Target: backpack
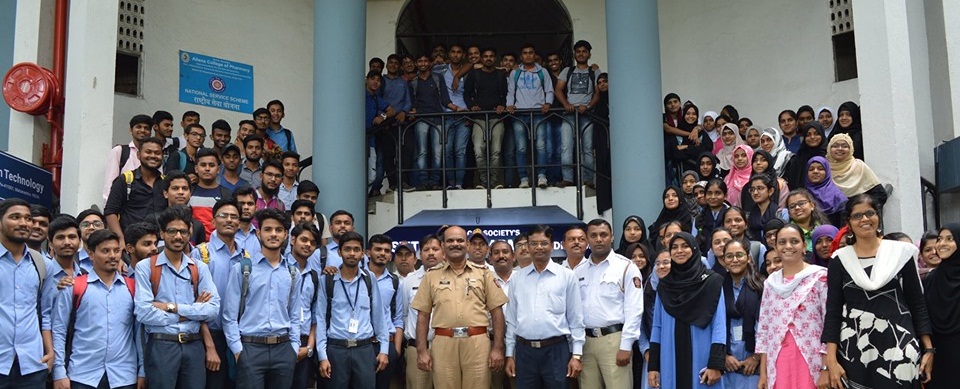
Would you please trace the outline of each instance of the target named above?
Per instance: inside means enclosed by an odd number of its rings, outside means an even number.
[[[210,252],[207,245],[207,242],[204,242],[197,245],[196,247],[201,255],[201,259],[204,263],[209,265],[210,259]],[[240,248],[242,257],[249,258],[249,254],[244,248]]]
[[[317,271],[308,272],[311,276],[311,280],[314,286],[313,294],[310,305],[310,309],[311,315],[315,312],[315,306],[318,295],[319,283],[319,276],[317,275]],[[301,285],[301,291],[302,293],[303,282]]]
[[[188,157],[186,153],[183,149],[178,150],[179,156],[179,169],[181,172],[185,172],[186,166],[188,161]]]
[[[388,272],[387,273],[391,278],[394,290],[390,302],[390,314],[391,312],[390,318],[391,322],[396,315],[396,301],[398,292],[399,284],[399,277],[395,274]]]
[[[150,257],[151,272],[150,275],[150,282],[155,299],[157,295],[162,274],[162,265],[157,264],[158,255],[154,255]],[[191,259],[186,259],[188,268],[189,270],[195,298],[198,296],[199,272],[195,263]]]
[[[40,298],[43,287],[43,284],[47,274],[46,269],[46,263],[44,260],[42,255],[37,251],[27,247],[27,251],[37,272],[39,279],[37,294],[37,305],[38,323],[42,323],[42,319],[40,302]]]
[[[332,302],[334,291],[334,274],[325,274],[325,278],[326,306],[326,328],[329,329],[332,312]],[[368,293],[368,298],[371,303],[371,307],[370,311],[371,317],[371,324],[374,311],[372,307],[372,282],[370,273],[366,270],[361,268],[358,274],[363,280],[366,286]]]
[[[70,361],[70,355],[72,351],[72,344],[75,332],[75,328],[76,316],[83,296],[88,285],[88,276],[85,272],[74,280],[72,306],[69,317],[64,351],[65,353],[64,363],[66,367]],[[132,298],[135,298],[136,283],[134,279],[126,276],[123,276],[127,288]]]
[[[286,146],[285,150],[288,151],[293,151],[292,146],[293,137],[292,133],[289,129],[283,128],[282,129],[282,130],[286,137]]]
[[[437,88],[438,100],[442,101],[440,87],[441,84],[439,76],[435,73],[431,72],[430,75],[434,82]],[[418,87],[419,75],[409,82],[411,86],[413,93],[413,97],[415,101],[418,94]]]
[[[131,149],[128,143],[127,145],[117,145],[121,147],[121,153],[118,166],[118,170],[122,171],[125,165],[129,159],[131,153]]]
[[[237,319],[238,324],[245,310],[246,304],[246,300],[249,287],[249,280],[252,269],[252,262],[249,255],[244,251],[244,256],[240,259],[241,270],[243,278],[240,293],[240,302]],[[293,264],[288,264],[288,267],[291,279],[291,286],[288,298],[288,308],[292,303],[296,290],[294,286],[298,272],[297,271],[297,266],[294,262]]]

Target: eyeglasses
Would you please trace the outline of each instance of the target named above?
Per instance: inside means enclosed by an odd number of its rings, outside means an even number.
[[[216,217],[222,219],[235,220],[239,220],[240,215],[236,214],[221,213],[223,212],[216,214]]]
[[[536,248],[537,247],[547,247],[551,246],[551,242],[528,242],[529,246],[532,247]]]
[[[802,200],[792,204],[788,204],[786,208],[793,210],[798,209],[810,203],[806,200]]]
[[[878,215],[876,211],[872,210],[870,210],[863,212],[859,212],[851,214],[850,217],[851,220],[859,220],[863,218],[864,217],[869,218],[873,218],[873,217]]]
[[[527,243],[515,243],[515,248],[519,249],[527,246]]]
[[[84,229],[92,227],[97,228],[104,228],[104,223],[100,221],[89,222],[85,221],[80,223],[79,226]]]
[[[750,193],[760,192],[763,191],[765,191],[769,188],[763,187],[751,187],[748,189]]]
[[[201,139],[205,139],[206,137],[206,135],[202,133],[196,133],[192,132],[188,134],[189,136],[196,137]]]
[[[187,229],[165,228],[164,232],[169,235],[174,236],[178,234],[185,237],[189,235],[189,229],[188,229]]]
[[[723,255],[723,258],[729,261],[735,259],[741,260],[747,257],[747,253],[743,252],[739,252],[735,253],[728,253]]]
[[[282,178],[282,174],[274,173],[269,173],[263,172],[265,173],[262,173],[264,177],[269,178],[277,179]]]

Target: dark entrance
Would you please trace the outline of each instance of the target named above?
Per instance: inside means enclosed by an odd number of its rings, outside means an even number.
[[[534,44],[541,56],[556,50],[567,62],[571,59],[573,30],[569,13],[559,0],[409,0],[403,8],[397,23],[396,38],[397,53],[416,55],[429,50],[436,42],[448,45],[452,43],[475,44],[481,47],[492,46],[501,54],[511,52],[519,53],[520,46],[528,42]]]

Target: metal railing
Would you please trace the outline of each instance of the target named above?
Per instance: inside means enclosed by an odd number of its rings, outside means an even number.
[[[577,217],[582,219],[584,215],[583,196],[583,171],[593,172],[595,183],[598,177],[611,178],[607,173],[596,171],[596,161],[602,156],[594,156],[594,168],[588,168],[583,165],[583,134],[589,130],[605,132],[606,147],[609,151],[609,125],[607,120],[589,113],[581,114],[576,111],[568,114],[561,108],[549,110],[545,115],[540,109],[516,110],[512,113],[491,111],[449,112],[412,115],[405,123],[387,123],[374,131],[384,131],[393,137],[396,151],[397,170],[383,173],[386,178],[396,174],[398,183],[391,182],[391,186],[397,186],[397,224],[404,224],[404,192],[401,188],[407,177],[420,172],[428,174],[439,173],[442,208],[449,208],[448,187],[453,184],[447,180],[447,173],[465,169],[466,174],[478,171],[485,176],[486,208],[493,208],[492,193],[496,189],[492,188],[493,168],[490,163],[492,155],[491,140],[491,129],[497,125],[503,125],[504,131],[503,140],[514,135],[513,124],[518,122],[526,130],[527,156],[523,165],[518,164],[516,158],[506,159],[507,147],[501,147],[501,162],[502,176],[505,180],[510,169],[529,169],[530,196],[532,205],[537,206],[537,191],[536,178],[538,168],[573,168],[576,199]],[[454,167],[446,152],[448,139],[447,128],[462,125],[467,121],[469,125],[469,133],[472,140],[473,125],[478,125],[484,132],[486,167],[477,166],[460,168]],[[537,154],[538,130],[545,126],[544,133],[549,137],[560,132],[560,124],[566,122],[573,130],[573,164],[553,163],[537,164]],[[417,146],[415,130],[422,123],[440,139],[440,167],[429,167],[433,155],[432,150],[427,152],[427,169],[416,169]],[[413,153],[413,168],[404,167],[404,161]],[[580,129],[582,117],[589,117],[590,122]],[[555,147],[557,155],[561,158],[559,142]],[[414,141],[412,147],[404,142]],[[468,140],[468,149],[472,141]]]

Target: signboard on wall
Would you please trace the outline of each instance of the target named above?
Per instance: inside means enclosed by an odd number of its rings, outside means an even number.
[[[254,110],[253,105],[254,88],[253,83],[253,69],[251,65],[180,50],[179,55],[180,70],[179,101],[185,103],[245,113],[249,114]]]
[[[36,204],[51,208],[52,204],[52,176],[51,172],[0,150],[0,199],[15,198],[20,198],[32,204]]]

